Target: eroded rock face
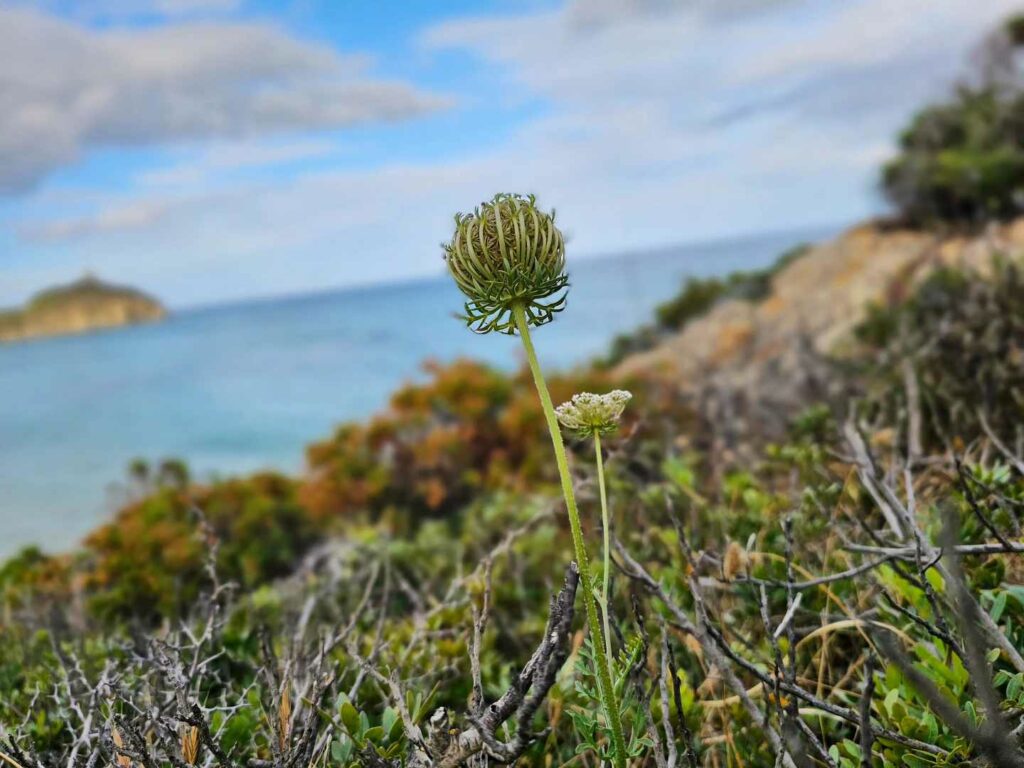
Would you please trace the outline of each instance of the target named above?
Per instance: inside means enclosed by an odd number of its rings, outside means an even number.
[[[994,254],[1013,255],[1024,250],[1024,217],[1011,224],[992,227],[983,235],[974,238],[948,237],[908,230],[886,231],[872,223],[852,229],[834,240],[814,247],[783,269],[774,278],[769,296],[757,303],[740,300],[725,301],[652,350],[628,357],[619,367],[621,373],[660,371],[678,378],[681,384],[700,384],[709,373],[745,369],[776,362],[795,351],[802,337],[817,354],[835,353],[851,336],[852,329],[864,318],[870,302],[890,303],[901,298],[939,266],[961,266],[987,272]]]
[[[95,330],[162,320],[167,313],[163,306],[153,298],[133,289],[106,284],[90,275],[69,285],[45,291],[32,298],[24,308],[0,314],[0,342],[8,342],[46,336],[84,333]]]
[[[977,237],[947,237],[919,231],[887,229],[872,223],[851,229],[832,241],[815,246],[775,275],[769,295],[760,302],[730,300],[717,304],[707,315],[690,323],[653,349],[627,357],[616,370],[623,375],[656,373],[671,379],[683,390],[708,404],[708,411],[737,422],[739,432],[758,424],[755,431],[776,433],[801,406],[829,393],[816,390],[820,385],[832,386],[820,368],[826,357],[838,355],[852,340],[853,329],[865,318],[868,306],[874,302],[889,304],[907,296],[917,284],[940,266],[956,266],[989,272],[994,254],[1017,257],[1024,252],[1024,217],[1011,223],[993,226]]]

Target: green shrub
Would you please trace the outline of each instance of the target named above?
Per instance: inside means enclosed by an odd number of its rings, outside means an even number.
[[[882,180],[885,193],[902,217],[912,224],[929,225],[940,223],[971,224],[1018,215],[1024,208],[1024,94],[1003,92],[995,88],[973,89],[965,87],[959,90],[951,103],[928,108],[919,114],[900,138],[900,154],[884,167]]]
[[[313,525],[309,514],[296,502],[296,484],[291,480],[271,472],[242,479],[231,479],[183,490],[165,487],[119,511],[112,521],[94,531],[85,542],[89,562],[83,581],[93,614],[104,620],[137,619],[148,621],[188,614],[207,580],[206,561],[211,537],[219,542],[216,562],[222,577],[249,589],[290,572],[303,553],[322,535]],[[195,511],[201,511],[206,529],[202,527]]]
[[[883,191],[904,221],[916,225],[976,225],[989,220],[1013,217],[1024,211],[1024,83],[1021,78],[1018,53],[1024,44],[1024,16],[1015,16],[1006,21],[980,48],[981,72],[976,84],[960,86],[948,102],[931,106],[917,114],[899,138],[899,154],[883,167],[882,178]]]
[[[856,332],[869,349],[868,380],[875,393],[868,401],[887,411],[887,417],[904,424],[908,407],[904,363],[909,362],[922,392],[920,408],[926,415],[922,437],[940,445],[945,440],[983,432],[986,425],[1012,444],[1018,438],[1020,413],[1024,412],[1024,283],[1020,268],[1011,262],[996,260],[990,278],[952,269],[936,270],[907,302],[891,307],[874,306]]]

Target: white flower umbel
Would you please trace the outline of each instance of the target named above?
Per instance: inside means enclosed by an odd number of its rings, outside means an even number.
[[[585,392],[574,395],[571,400],[562,404],[556,408],[556,414],[563,427],[576,432],[585,437],[610,433],[616,430],[625,407],[632,396],[630,392],[623,390],[614,390],[605,394],[597,394]]]
[[[615,431],[626,405],[632,397],[630,391],[614,390],[606,394],[580,393],[556,409],[557,418],[563,427],[576,432],[583,438],[593,437],[601,506],[604,546],[602,591],[599,597],[603,610],[604,636],[607,657],[612,658],[609,591],[610,587],[610,517],[605,480],[601,436]]]

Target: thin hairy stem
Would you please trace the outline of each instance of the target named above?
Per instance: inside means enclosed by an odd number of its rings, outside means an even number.
[[[610,539],[610,518],[607,498],[602,451],[601,447],[600,432],[596,429],[593,434],[602,518],[603,538],[603,564],[602,607],[603,611],[605,650],[609,660],[613,658],[610,627],[610,555],[611,546]]]
[[[550,395],[531,339],[526,312],[522,304],[514,304],[512,310],[514,322],[521,338],[551,438],[568,515],[576,558],[583,587],[582,592],[590,632],[593,639],[595,665],[602,698],[612,735],[614,761],[616,768],[626,768],[626,752],[622,728],[612,680],[608,656],[605,651],[604,634],[598,615],[593,590],[594,584],[587,554],[584,544],[581,525],[562,436]]]

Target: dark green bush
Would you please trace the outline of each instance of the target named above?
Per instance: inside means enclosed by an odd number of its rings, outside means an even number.
[[[984,62],[979,83],[959,87],[950,102],[933,105],[917,114],[899,139],[899,154],[883,167],[882,182],[884,193],[905,221],[914,225],[975,225],[993,219],[1004,219],[1018,215],[1024,208],[1024,88],[1016,55],[1024,42],[1024,17],[1018,16],[1008,20],[985,42],[980,59]]]
[[[994,88],[975,89],[962,88],[952,103],[929,108],[917,115],[900,139],[900,154],[883,168],[883,185],[886,195],[905,219],[912,224],[961,223],[971,224],[1015,216],[1024,209],[1024,95],[1018,93],[1006,94]]]

